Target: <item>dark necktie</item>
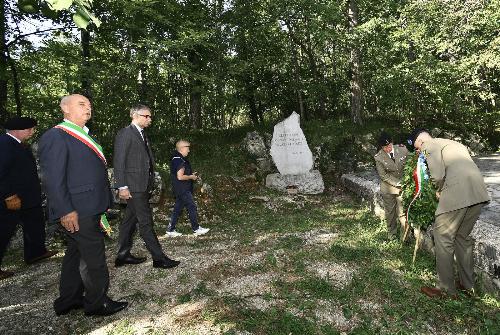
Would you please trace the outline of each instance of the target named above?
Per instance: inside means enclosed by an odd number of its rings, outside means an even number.
[[[395,159],[394,154],[393,152],[390,152],[390,157],[395,163]]]
[[[147,149],[148,147],[148,142],[144,131],[143,129],[139,132],[141,132],[141,135]]]
[[[141,133],[145,146],[146,150],[149,160],[149,172],[152,174],[154,170],[153,165],[152,156],[151,158],[149,146],[147,138],[143,129],[142,128]]]

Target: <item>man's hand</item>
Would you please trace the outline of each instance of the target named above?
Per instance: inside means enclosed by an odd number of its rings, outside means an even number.
[[[195,181],[199,178],[198,177],[197,172],[195,172],[191,175],[191,179]]]
[[[77,212],[73,211],[62,217],[61,218],[61,224],[68,232],[73,233],[79,231],[78,216]]]
[[[19,210],[21,207],[21,200],[17,194],[15,194],[5,199],[6,207],[7,209],[15,211]]]
[[[128,200],[128,199],[132,198],[132,197],[128,188],[124,188],[126,189],[120,189],[119,192],[119,198],[124,200]]]

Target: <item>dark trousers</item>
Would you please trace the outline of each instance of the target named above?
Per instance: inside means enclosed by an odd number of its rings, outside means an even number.
[[[83,302],[85,310],[88,312],[98,310],[107,299],[107,293],[109,285],[109,275],[105,257],[104,235],[100,228],[99,223],[100,216],[96,215],[91,217],[83,218],[79,218],[79,231],[72,233],[66,232],[67,248],[62,263],[59,292],[60,296],[54,301],[54,309],[57,311],[63,310],[75,304]],[[85,291],[85,297],[82,296]]]
[[[15,233],[18,224],[21,224],[23,230],[24,250],[24,260],[29,261],[46,253],[45,240],[45,223],[42,208],[40,206],[32,208],[15,211],[10,211],[0,214],[0,265],[1,265],[5,252],[11,239]]]
[[[193,231],[198,230],[199,226],[197,219],[197,208],[195,203],[191,192],[186,192],[182,194],[177,196],[176,197],[176,201],[173,210],[170,225],[169,223],[168,231],[174,231],[179,217],[182,212],[182,210],[185,206],[187,208],[190,221],[191,225]]]
[[[123,258],[129,255],[133,245],[133,236],[138,226],[139,229],[139,233],[152,257],[156,261],[163,261],[166,257],[162,250],[156,234],[153,228],[153,223],[152,212],[149,204],[150,192],[132,192],[131,194],[132,198],[127,200],[127,206],[124,219],[120,226],[119,235],[119,241],[117,258]]]

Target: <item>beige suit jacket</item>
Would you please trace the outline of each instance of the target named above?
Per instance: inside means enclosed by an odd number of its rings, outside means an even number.
[[[381,186],[380,184],[381,193],[390,194],[399,194],[401,189],[400,184],[403,173],[404,166],[406,162],[409,152],[404,145],[393,145],[395,160],[394,162],[387,153],[382,149],[374,156],[376,164],[376,168],[381,180]]]
[[[480,203],[490,201],[482,175],[479,169],[472,159],[466,147],[459,143],[454,141],[440,138],[434,138],[423,143],[421,150],[424,154],[428,165],[431,177],[441,194],[436,212],[436,216],[440,214],[471,206]]]

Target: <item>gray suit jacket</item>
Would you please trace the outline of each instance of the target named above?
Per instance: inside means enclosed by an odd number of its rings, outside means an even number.
[[[152,166],[154,166],[154,156],[149,146],[149,157],[145,145],[140,133],[133,124],[120,130],[115,138],[114,149],[114,157],[113,161],[115,185],[116,188],[127,186],[131,192],[146,192],[150,177],[149,173],[150,165],[149,159],[152,158]]]

